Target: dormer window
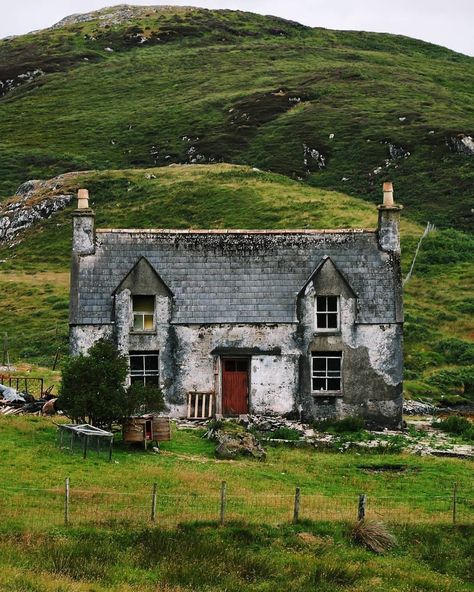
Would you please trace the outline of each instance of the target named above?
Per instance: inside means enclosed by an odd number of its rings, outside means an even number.
[[[333,296],[316,296],[315,301],[315,330],[323,332],[332,332],[340,330],[340,297],[335,295]]]
[[[132,326],[133,330],[138,332],[145,331],[153,331],[155,327],[155,297],[153,296],[138,295],[132,297],[132,308],[133,322]]]

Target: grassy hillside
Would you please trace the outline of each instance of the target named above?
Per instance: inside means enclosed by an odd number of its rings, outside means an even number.
[[[56,193],[72,193],[82,186],[89,187],[98,227],[295,228],[376,227],[377,211],[373,205],[340,193],[313,188],[280,175],[257,171],[250,168],[219,164],[87,172],[56,179]],[[430,235],[424,242],[411,280],[405,290],[406,320],[406,395],[411,396],[428,396],[453,402],[473,398],[472,300],[474,240],[468,234],[451,230],[441,230]],[[11,361],[51,367],[57,350],[67,352],[67,334],[69,267],[71,236],[71,207],[29,230],[18,244],[0,248],[1,333],[8,332]],[[403,269],[407,272],[422,228],[402,214]]]
[[[465,228],[470,225],[473,178],[472,157],[459,151],[458,134],[474,135],[474,60],[443,48],[400,36],[314,29],[281,19],[240,12],[177,8],[157,9],[149,7],[126,10],[122,7],[104,11],[83,22],[72,21],[54,29],[0,41],[0,200],[11,194],[17,185],[28,178],[46,178],[70,170],[161,166],[173,163],[222,161],[252,165],[302,179],[310,185],[336,190],[378,202],[381,181],[394,179],[409,218]]]

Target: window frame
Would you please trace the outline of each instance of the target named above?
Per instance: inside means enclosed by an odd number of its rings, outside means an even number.
[[[325,295],[321,294],[319,295],[315,295],[314,302],[314,326],[315,332],[322,333],[336,333],[340,332],[341,328],[341,324],[340,320],[341,316],[340,295],[336,294]],[[322,327],[318,326],[318,314],[324,314],[326,319],[326,326],[328,323],[329,315],[336,315],[336,327]],[[336,298],[336,311],[328,311],[328,298]],[[326,302],[324,310],[318,310],[318,298],[322,298],[326,299]]]
[[[147,377],[156,377],[157,380],[152,382],[151,386],[159,387],[160,383],[160,369],[159,365],[160,359],[159,351],[130,351],[128,355],[129,359],[129,370],[130,385],[138,381],[132,379],[143,378],[142,384],[147,387]],[[157,370],[150,370],[146,368],[146,359],[151,357],[156,357],[157,361]],[[132,368],[132,358],[142,358],[142,371],[134,370]]]
[[[148,294],[132,294],[131,297],[131,325],[130,329],[132,333],[152,333],[156,331],[156,296]],[[134,308],[134,298],[148,298],[153,299],[153,312],[137,311]],[[152,327],[149,329],[145,328],[145,316],[152,317]],[[135,321],[136,317],[141,319],[141,323],[143,328],[135,328]]]
[[[343,361],[344,355],[342,351],[311,351],[311,366],[310,370],[311,392],[314,395],[321,395],[321,396],[342,394],[343,390]],[[328,365],[328,359],[339,359],[339,370],[329,370]],[[313,388],[315,379],[325,379],[326,389],[320,389],[316,390]],[[325,359],[326,361],[324,370],[315,370],[314,365],[314,361],[317,359]],[[330,380],[339,380],[339,389],[327,389],[329,379]]]

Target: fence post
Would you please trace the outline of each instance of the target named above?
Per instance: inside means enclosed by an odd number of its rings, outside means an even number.
[[[458,485],[456,481],[453,486],[452,507],[452,520],[453,524],[456,524],[456,520],[457,516],[456,517],[457,509],[457,489]]]
[[[157,485],[156,481],[153,485],[152,496],[151,515],[151,519],[154,523],[155,522],[156,516],[156,512],[157,492]]]
[[[87,455],[88,441],[88,437],[86,434],[84,438],[83,451],[83,459],[86,459]]]
[[[294,524],[298,523],[299,519],[300,503],[300,488],[296,486],[294,502],[293,525]]]
[[[223,526],[225,521],[226,501],[226,482],[222,481],[221,485],[220,498],[220,525]]]
[[[358,509],[358,520],[360,521],[365,519],[366,503],[366,495],[364,494],[360,494],[359,496]]]
[[[69,526],[69,515],[70,493],[70,479],[69,477],[65,479],[65,488],[64,509],[64,523],[66,527]]]

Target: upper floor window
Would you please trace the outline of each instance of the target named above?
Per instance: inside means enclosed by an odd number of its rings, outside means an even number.
[[[315,328],[319,331],[335,331],[340,329],[340,300],[339,296],[316,296],[315,303]]]
[[[133,296],[132,299],[133,323],[133,331],[150,331],[154,330],[155,324],[155,296],[146,296]]]

